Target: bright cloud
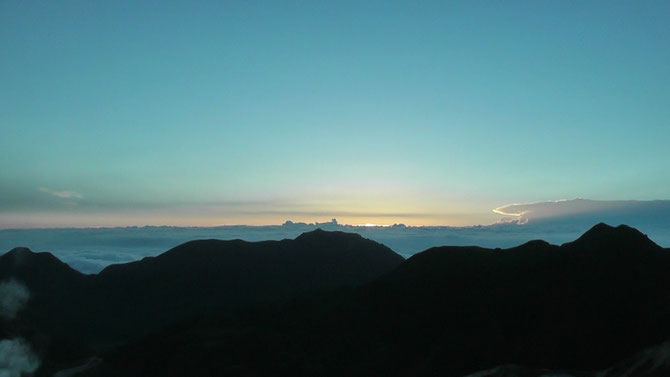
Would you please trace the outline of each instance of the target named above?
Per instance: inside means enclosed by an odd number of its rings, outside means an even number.
[[[633,223],[641,219],[657,222],[667,222],[670,217],[670,200],[639,201],[629,200],[605,201],[582,199],[574,199],[570,200],[560,200],[519,204],[512,204],[492,209],[494,213],[505,216],[513,217],[513,219],[502,219],[502,221],[519,221],[523,222],[552,219],[583,217],[593,218],[602,221],[619,221]]]

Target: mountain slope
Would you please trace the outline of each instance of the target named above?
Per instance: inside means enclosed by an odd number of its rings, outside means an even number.
[[[624,360],[608,368],[594,372],[538,369],[527,368],[516,365],[505,365],[469,374],[465,377],[567,377],[667,377],[670,373],[670,340],[661,344],[647,348]]]
[[[623,226],[616,228],[599,223],[576,241],[559,246],[534,241],[506,250],[471,247],[438,247],[416,255],[389,274],[359,288],[297,298],[284,306],[252,310],[233,317],[210,316],[163,331],[107,355],[105,369],[126,375],[167,376],[186,374],[211,375],[321,375],[458,376],[506,364],[514,364],[550,370],[597,370],[605,368],[645,347],[659,343],[670,337],[670,295],[667,290],[670,283],[670,254],[636,230]]]
[[[84,347],[107,347],[133,339],[172,322],[203,313],[231,310],[250,304],[257,305],[287,298],[300,293],[345,285],[359,285],[378,277],[403,263],[404,259],[385,246],[357,235],[317,230],[302,235],[294,240],[256,242],[209,240],[186,242],[158,256],[131,263],[110,266],[97,275],[84,275],[72,269],[49,253],[35,253],[25,248],[16,248],[0,257],[0,281],[14,280],[27,287],[30,298],[16,320],[0,320],[0,334],[29,336],[43,357],[52,360],[55,344],[80,344]],[[68,355],[58,355],[58,359],[69,360]]]
[[[405,260],[386,247],[355,234],[315,230],[291,240],[257,242],[209,240],[192,241],[178,246],[156,257],[126,264],[109,266],[95,278],[102,307],[114,306],[114,318],[110,318],[113,333],[131,336],[149,323],[153,326],[169,323],[176,318],[200,314],[205,311],[228,309],[252,303],[261,303],[289,297],[301,292],[343,285],[356,285],[371,281],[401,264]],[[95,316],[105,316],[101,311]],[[128,319],[119,322],[118,317]]]
[[[623,226],[615,228],[599,223],[574,242],[558,247],[539,242],[534,242],[503,251],[461,248],[436,248],[409,259],[407,263],[372,287],[366,294],[369,298],[378,297],[380,291],[394,292],[391,296],[383,297],[377,305],[397,314],[384,325],[407,340],[397,350],[398,354],[416,354],[417,360],[431,366],[426,370],[459,370],[451,362],[457,357],[465,371],[512,362],[547,368],[595,369],[606,366],[644,347],[661,341],[670,335],[670,329],[663,316],[670,313],[670,297],[665,288],[670,282],[670,255],[636,230]]]
[[[48,252],[34,253],[26,248],[18,247],[0,256],[0,281],[16,281],[28,288],[30,297],[24,310],[18,313],[21,319],[26,321],[43,323],[45,327],[58,330],[63,324],[63,320],[70,323],[84,319],[72,310],[72,306],[89,297],[83,288],[91,283],[91,278],[71,268]]]

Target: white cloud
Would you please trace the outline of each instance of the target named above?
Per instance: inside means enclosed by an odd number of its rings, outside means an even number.
[[[583,212],[583,206],[585,202],[597,202],[580,199],[566,200],[568,199],[560,199],[560,200],[526,203],[519,203],[511,204],[499,207],[492,210],[494,213],[506,216],[520,217],[528,215],[532,215],[535,217],[547,217],[564,214]],[[602,204],[607,202],[598,202]]]
[[[670,200],[639,201],[631,200],[620,200],[606,201],[582,199],[573,199],[517,204],[512,204],[492,209],[494,213],[507,217],[501,218],[500,223],[531,223],[539,221],[558,220],[589,221],[619,223],[624,223],[635,226],[650,223],[670,223]]]
[[[41,192],[46,193],[53,196],[64,199],[82,199],[85,197],[80,193],[75,191],[67,190],[55,190],[44,187],[40,187],[39,190]]]

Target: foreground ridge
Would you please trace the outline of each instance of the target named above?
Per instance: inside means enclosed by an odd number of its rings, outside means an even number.
[[[598,224],[574,241],[558,246],[537,239],[505,250],[476,247],[434,247],[405,260],[382,245],[353,234],[322,231],[309,232],[291,240],[257,242],[205,240],[187,242],[156,257],[107,268],[98,275],[72,274],[37,282],[27,265],[16,270],[9,261],[27,251],[19,251],[0,257],[0,276],[21,278],[34,294],[20,318],[24,326],[58,344],[80,344],[79,351],[56,357],[54,350],[44,350],[46,363],[40,371],[54,371],[82,365],[87,357],[96,357],[89,375],[161,376],[196,375],[261,375],[388,376],[431,375],[460,376],[505,365],[516,365],[523,370],[603,370],[638,351],[670,339],[668,296],[665,289],[670,283],[670,254],[632,227]],[[74,336],[84,331],[85,337]]]

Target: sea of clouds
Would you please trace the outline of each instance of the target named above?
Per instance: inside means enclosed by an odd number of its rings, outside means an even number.
[[[138,260],[144,257],[157,255],[189,240],[214,238],[219,239],[240,239],[252,241],[294,238],[304,232],[316,229],[335,230],[358,233],[365,237],[382,243],[406,257],[434,246],[449,245],[473,245],[505,248],[515,246],[533,239],[543,239],[551,243],[560,244],[574,240],[598,222],[603,222],[613,225],[625,224],[636,227],[661,246],[670,247],[670,201],[599,201],[577,199],[557,201],[511,205],[494,209],[502,217],[497,224],[465,227],[430,226],[414,227],[399,225],[384,227],[367,227],[338,224],[334,221],[310,224],[288,222],[282,225],[261,226],[181,227],[138,227],[70,229],[10,229],[0,230],[0,254],[19,246],[25,246],[34,251],[49,251],[74,268],[85,273],[97,273],[107,265]]]

